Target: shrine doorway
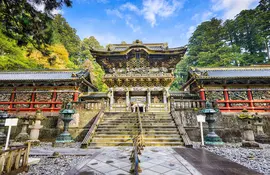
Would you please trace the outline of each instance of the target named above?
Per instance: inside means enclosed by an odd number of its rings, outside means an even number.
[[[141,112],[146,112],[147,99],[146,96],[147,92],[145,91],[137,91],[139,92],[135,91],[134,93],[134,91],[130,93],[130,98],[131,108],[132,112],[137,112],[138,108],[140,111]]]

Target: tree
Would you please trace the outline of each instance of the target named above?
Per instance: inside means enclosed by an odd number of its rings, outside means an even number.
[[[261,0],[259,4],[256,8],[256,17],[259,30],[259,32],[263,39],[267,53],[268,61],[270,60],[270,48],[269,50],[270,44],[270,8],[270,1],[268,0]]]
[[[240,53],[240,49],[235,45],[229,46],[225,39],[226,33],[222,25],[222,20],[214,18],[209,21],[204,22],[198,26],[189,40],[189,50],[187,54],[188,56],[188,65],[199,66],[233,66],[233,65],[237,66],[243,64],[243,61]],[[236,41],[232,38],[231,41],[233,43]]]
[[[24,53],[22,49],[16,45],[16,41],[9,38],[2,33],[0,29],[0,70],[15,70],[22,69],[37,68],[37,64],[36,64],[31,60],[26,59],[24,55]]]
[[[81,55],[80,53],[81,60],[85,61],[84,62],[83,67],[88,69],[91,77],[92,83],[97,87],[99,91],[105,91],[107,90],[107,86],[103,83],[103,76],[105,75],[104,71],[96,61],[93,57],[90,52],[90,47],[98,49],[99,48],[103,48],[95,38],[96,37],[91,36],[91,37],[83,39],[83,40],[81,44]]]
[[[68,51],[70,59],[76,64],[78,65],[79,63],[79,59],[78,61],[80,49],[80,44],[81,42],[79,37],[76,33],[76,31],[75,29],[70,27],[70,26],[65,19],[60,15],[56,15],[50,25],[51,31],[52,29],[52,34],[51,43],[54,44],[63,44],[67,51]]]
[[[53,16],[52,14],[54,10],[60,8],[64,5],[69,7],[73,4],[71,0],[0,0],[0,19],[3,26],[3,31],[7,36],[16,40],[19,46],[26,45],[30,42],[35,47],[41,50],[45,44],[49,43],[50,39],[50,33],[52,33],[48,30],[47,21],[52,20]],[[44,11],[39,11],[37,7],[44,6]]]
[[[69,54],[68,52],[62,44],[56,44],[54,45],[48,46],[48,50],[50,53],[49,55],[45,55],[41,52],[37,50],[32,51],[30,55],[27,57],[33,60],[43,67],[49,69],[61,69],[72,68],[76,68],[76,67],[69,59]]]

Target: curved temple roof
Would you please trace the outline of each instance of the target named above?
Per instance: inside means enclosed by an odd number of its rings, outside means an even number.
[[[0,81],[16,81],[29,80],[33,81],[38,80],[73,80],[78,79],[83,76],[84,77],[88,75],[85,75],[89,72],[85,71],[44,71],[25,71],[21,72],[0,72]]]
[[[224,68],[192,68],[190,72],[192,74],[197,76],[197,78],[202,79],[209,79],[218,78],[216,79],[223,78],[243,78],[266,77],[270,77],[270,67],[258,67],[252,66],[254,67],[244,67]]]

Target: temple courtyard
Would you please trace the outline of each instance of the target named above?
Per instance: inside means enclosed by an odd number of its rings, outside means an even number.
[[[266,144],[260,144],[260,149],[250,149],[242,148],[240,144],[226,144],[222,147],[208,147],[200,148],[199,143],[194,143],[194,148],[176,147],[145,147],[142,153],[139,157],[140,161],[141,174],[153,175],[157,174],[176,175],[194,175],[241,174],[270,174],[269,163],[270,165],[270,145]],[[28,173],[21,173],[24,174],[59,174],[73,175],[78,174],[82,175],[91,174],[106,174],[115,175],[130,174],[131,164],[129,159],[133,147],[94,147],[86,149],[79,149],[79,143],[75,143],[69,147],[52,147],[50,143],[41,143],[41,145],[32,148],[30,154],[30,158],[40,158],[40,162],[31,165]]]

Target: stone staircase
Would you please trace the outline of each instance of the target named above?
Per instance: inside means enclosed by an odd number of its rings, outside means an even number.
[[[132,138],[138,133],[139,129],[138,114],[136,113],[127,112],[115,113],[111,112],[109,113],[105,113],[102,120],[98,126],[94,136],[89,146],[132,146]],[[154,113],[141,113],[142,122],[142,126],[144,131],[144,136],[145,146],[180,146],[184,144],[182,139],[171,116],[169,112],[158,112]]]

